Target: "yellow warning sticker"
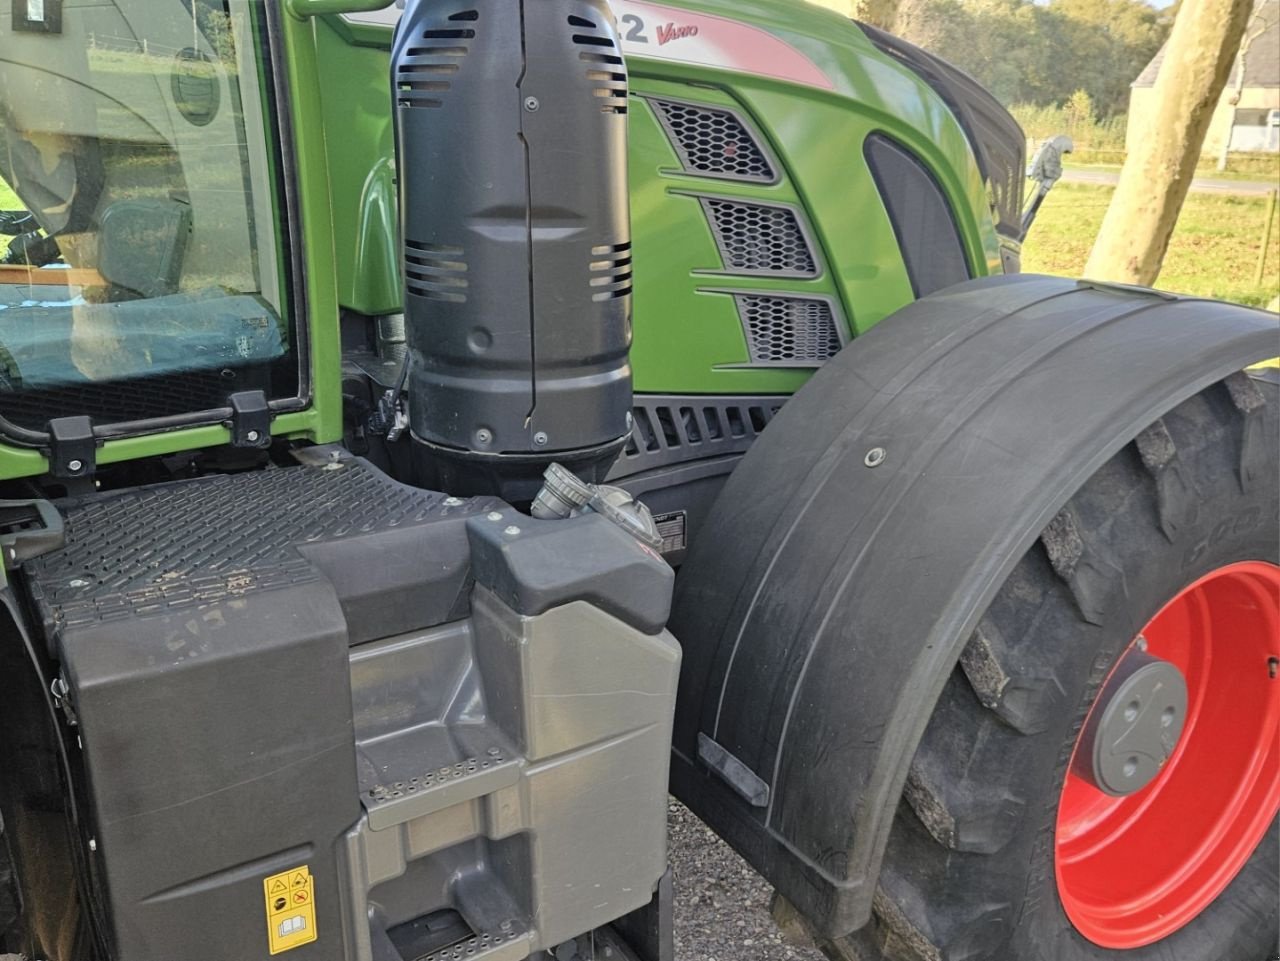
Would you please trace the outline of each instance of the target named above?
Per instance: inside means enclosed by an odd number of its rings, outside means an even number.
[[[264,884],[269,952],[274,955],[314,941],[317,937],[313,879],[307,865],[266,878]]]

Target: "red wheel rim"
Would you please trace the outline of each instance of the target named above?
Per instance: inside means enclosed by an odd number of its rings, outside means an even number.
[[[1132,949],[1166,938],[1192,920],[1227,887],[1256,849],[1280,807],[1280,676],[1280,567],[1264,562],[1241,562],[1219,568],[1183,589],[1152,618],[1141,632],[1149,653],[1177,665],[1187,682],[1188,710],[1181,738],[1165,765],[1147,787],[1125,797],[1111,797],[1074,773],[1067,775],[1060,797],[1055,834],[1055,872],[1060,899],[1071,922],[1083,936],[1103,948]]]

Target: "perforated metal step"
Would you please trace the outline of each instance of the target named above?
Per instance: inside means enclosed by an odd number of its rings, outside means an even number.
[[[482,932],[464,941],[417,957],[412,961],[518,961],[527,957],[530,951],[528,931],[514,929],[507,931]]]
[[[517,783],[519,776],[519,757],[506,738],[492,726],[483,724],[432,725],[412,730],[401,736],[362,744],[357,748],[361,797],[372,829],[379,830],[485,795]]]

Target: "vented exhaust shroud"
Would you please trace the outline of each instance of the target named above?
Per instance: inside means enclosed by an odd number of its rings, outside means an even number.
[[[601,481],[629,432],[631,248],[626,172],[627,76],[608,0],[412,0],[396,28],[391,61],[401,213],[407,340],[411,355],[408,391],[411,429],[421,461],[440,488],[461,494],[496,493],[514,502],[532,499],[547,465],[556,460],[590,481]]]

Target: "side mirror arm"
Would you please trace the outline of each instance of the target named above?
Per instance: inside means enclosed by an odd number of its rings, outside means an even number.
[[[1059,135],[1046,140],[1040,145],[1027,169],[1027,177],[1037,184],[1034,192],[1023,209],[1021,223],[1021,235],[1025,238],[1045,198],[1063,174],[1062,163],[1063,155],[1073,152],[1074,144],[1069,136]]]

